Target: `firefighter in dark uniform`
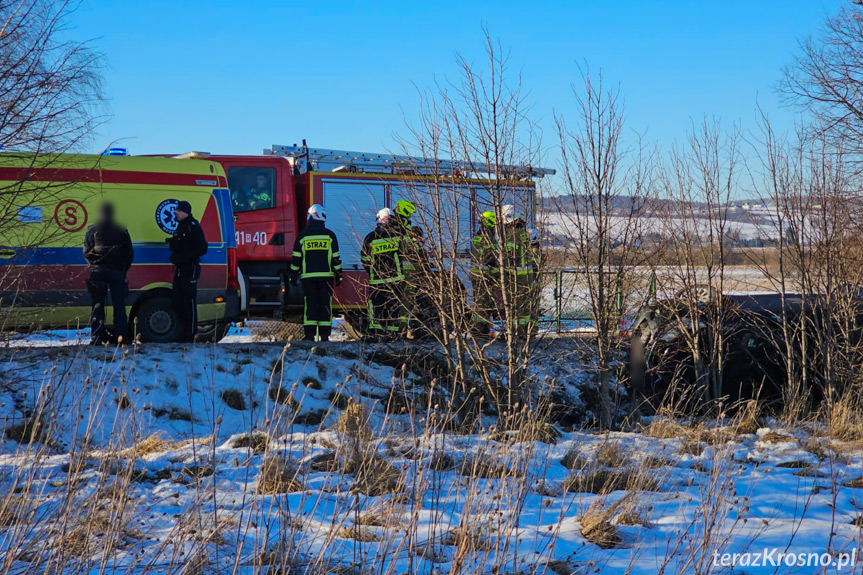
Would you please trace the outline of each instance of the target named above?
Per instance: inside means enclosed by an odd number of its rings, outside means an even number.
[[[128,322],[126,310],[126,297],[128,290],[126,275],[133,262],[134,254],[131,238],[127,230],[114,222],[114,207],[110,204],[103,204],[100,209],[101,213],[100,220],[86,231],[84,243],[84,256],[90,267],[90,276],[86,283],[90,294],[92,307],[90,323],[92,345],[109,342],[105,329],[105,306],[107,294],[110,290],[113,309],[113,343],[122,343],[128,339]]]
[[[361,260],[369,278],[370,297],[369,302],[369,330],[374,335],[389,338],[397,337],[406,327],[407,317],[402,304],[402,293],[405,276],[402,267],[400,252],[400,231],[395,224],[393,210],[384,207],[377,214],[377,227],[365,237],[362,248]]]
[[[306,228],[297,236],[293,250],[293,258],[290,268],[292,276],[292,282],[296,282],[297,275],[301,281],[304,299],[304,316],[303,321],[305,341],[329,341],[332,324],[332,303],[333,287],[342,283],[342,266],[340,258],[338,241],[335,233],[324,226],[327,215],[323,206],[316,204],[308,208]]]
[[[200,223],[193,217],[190,203],[186,201],[179,201],[175,210],[178,225],[172,236],[166,239],[172,253],[170,260],[174,267],[174,274],[172,290],[172,306],[179,323],[179,342],[193,342],[197,329],[197,283],[201,273],[200,258],[207,252],[207,242]]]
[[[474,303],[473,307],[472,320],[473,331],[478,335],[489,335],[491,326],[491,317],[496,314],[496,294],[498,290],[500,267],[498,262],[499,250],[495,232],[496,224],[496,217],[494,211],[485,211],[481,215],[479,228],[472,239],[470,252],[471,258],[470,278],[472,283]]]
[[[396,203],[393,223],[400,237],[399,254],[405,281],[401,282],[401,303],[408,317],[408,327],[420,327],[422,311],[421,306],[429,288],[428,265],[428,258],[423,244],[424,236],[422,227],[412,224],[410,217],[418,210],[412,202],[403,199]]]
[[[532,290],[531,286],[534,274],[534,268],[531,261],[533,252],[530,242],[530,235],[525,221],[512,205],[507,205],[502,208],[504,224],[502,233],[504,280],[503,290],[505,291],[510,310],[509,326],[515,334],[524,338],[531,329]]]

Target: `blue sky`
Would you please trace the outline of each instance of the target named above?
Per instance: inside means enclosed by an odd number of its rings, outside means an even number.
[[[782,67],[791,61],[800,39],[818,32],[826,16],[849,0],[799,0],[655,1],[485,2],[472,0],[424,2],[206,2],[86,0],[72,21],[77,38],[93,38],[94,46],[106,55],[105,86],[112,116],[93,143],[93,152],[116,140],[136,154],[204,150],[216,153],[258,154],[271,144],[290,144],[306,138],[310,146],[371,151],[394,149],[393,133],[404,133],[405,118],[414,116],[418,107],[417,85],[423,87],[457,75],[454,55],[458,52],[479,64],[483,54],[483,24],[509,49],[512,71],[521,71],[532,109],[549,145],[554,141],[552,114],[572,112],[571,85],[579,79],[578,64],[587,62],[593,71],[602,69],[605,80],[621,84],[630,129],[644,131],[665,150],[705,114],[754,130],[757,103],[769,112],[779,127],[791,127],[795,111],[782,107],[774,91]]]

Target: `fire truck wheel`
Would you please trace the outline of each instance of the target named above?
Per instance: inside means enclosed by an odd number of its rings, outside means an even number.
[[[136,316],[138,329],[142,341],[146,342],[167,343],[176,341],[179,337],[179,325],[172,308],[170,297],[155,297],[142,302]]]

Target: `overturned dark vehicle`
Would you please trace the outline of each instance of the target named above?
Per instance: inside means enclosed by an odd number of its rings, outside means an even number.
[[[630,380],[634,399],[650,410],[671,404],[698,407],[712,401],[732,407],[747,399],[762,399],[768,406],[779,407],[792,392],[810,404],[819,402],[826,393],[838,391],[850,379],[861,377],[861,329],[863,325],[863,300],[858,293],[847,292],[834,297],[794,294],[750,294],[718,295],[710,290],[696,300],[680,296],[646,305],[636,315],[631,325]]]

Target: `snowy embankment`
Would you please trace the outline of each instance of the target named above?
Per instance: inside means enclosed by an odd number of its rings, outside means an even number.
[[[255,573],[780,573],[853,572],[844,562],[859,541],[863,500],[863,436],[822,437],[809,430],[765,426],[751,418],[708,428],[658,418],[637,432],[600,434],[564,429],[561,438],[544,433],[495,431],[487,413],[485,432],[465,435],[439,424],[442,395],[433,394],[435,365],[421,346],[373,345],[354,342],[314,346],[249,343],[193,346],[151,345],[122,349],[81,347],[4,349],[0,390],[0,556],[4,572]],[[537,357],[533,375],[553,381],[574,412],[583,414],[592,379],[587,355],[562,338]],[[817,553],[830,567],[774,565],[778,553]],[[737,558],[738,567],[722,566],[723,554],[766,550],[774,553],[753,567],[753,558]]]

